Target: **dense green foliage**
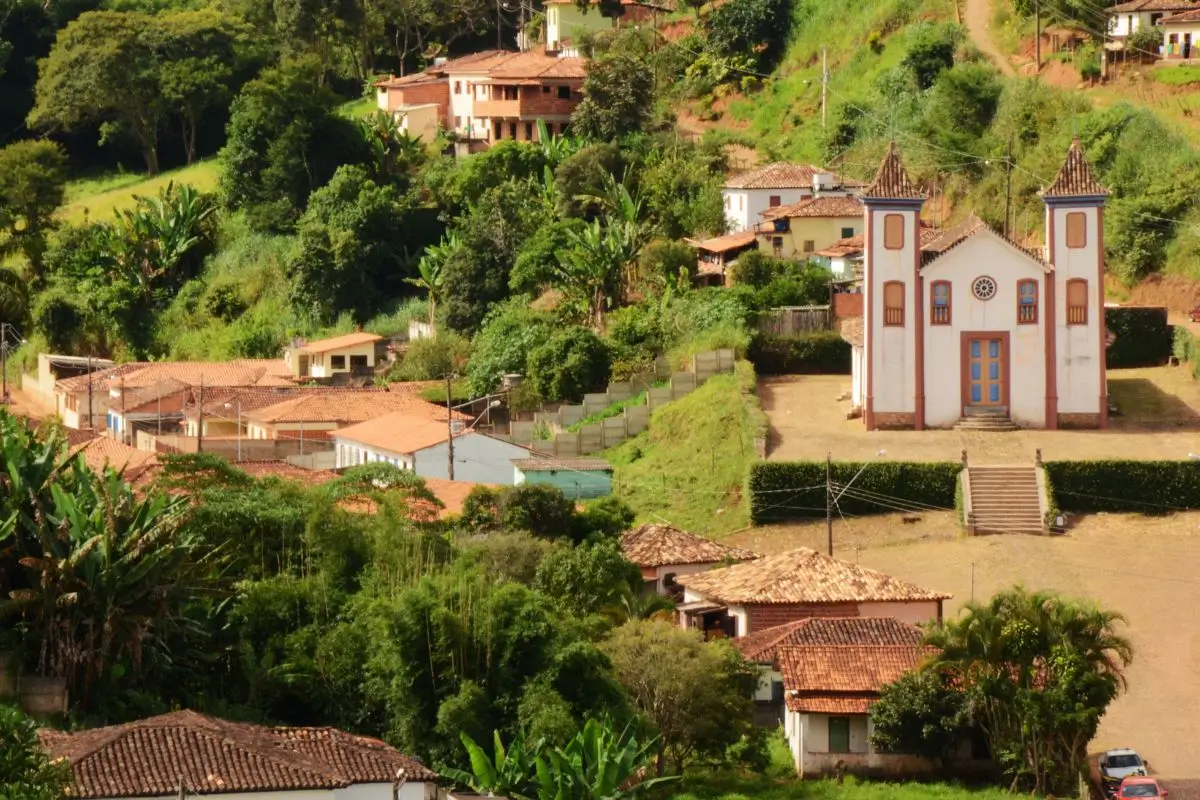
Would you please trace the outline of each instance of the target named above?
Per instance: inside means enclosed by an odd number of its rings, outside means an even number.
[[[63,763],[52,763],[39,742],[37,723],[14,706],[0,704],[0,796],[6,800],[61,800],[69,778],[69,771]]]
[[[851,346],[839,333],[832,331],[820,331],[793,337],[775,337],[758,334],[751,341],[748,356],[760,375],[786,374],[849,374],[851,370]]]
[[[882,752],[915,754],[946,763],[954,760],[956,750],[970,731],[970,716],[964,691],[949,682],[947,672],[928,669],[907,673],[881,689],[879,700],[872,704],[870,711],[872,726],[871,743]]]
[[[1172,353],[1173,339],[1172,327],[1167,323],[1167,308],[1113,307],[1105,310],[1105,323],[1109,332],[1115,336],[1115,341],[1106,350],[1106,361],[1108,368],[1157,366],[1165,363]]]
[[[955,490],[962,465],[954,462],[895,462],[881,458],[871,462],[832,462],[832,483],[837,501],[835,511],[858,515],[954,508]],[[826,496],[826,464],[822,462],[773,462],[754,462],[750,468],[747,482],[751,519],[755,524],[811,518],[825,514]]]
[[[1053,491],[1056,506],[1061,510],[1075,512],[1118,512],[1152,514],[1167,514],[1173,511],[1200,507],[1200,464],[1193,460],[1173,461],[1107,460],[1103,461],[1050,461],[1045,463],[1046,474]]]

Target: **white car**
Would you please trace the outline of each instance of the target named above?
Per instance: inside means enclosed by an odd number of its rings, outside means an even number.
[[[1124,779],[1131,776],[1146,776],[1148,764],[1132,749],[1124,748],[1110,750],[1101,755],[1099,762],[1099,770],[1103,788],[1106,794],[1111,795],[1115,793]]]

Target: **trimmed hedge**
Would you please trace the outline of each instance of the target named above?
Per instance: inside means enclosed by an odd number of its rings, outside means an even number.
[[[1103,460],[1099,461],[1049,461],[1044,464],[1056,507],[1068,512],[1130,512],[1146,514],[1166,514],[1176,510],[1200,508],[1200,461],[1175,461]]]
[[[773,337],[759,334],[752,338],[747,356],[759,374],[849,374],[851,370],[851,345],[835,331],[820,331],[795,337]]]
[[[958,477],[963,465],[957,462],[897,462],[881,460],[869,462],[864,470],[864,462],[833,462],[833,482],[844,486],[862,470],[850,489],[838,502],[838,508],[844,514],[863,515],[894,513],[898,508],[931,506],[948,509],[955,508]],[[751,465],[747,483],[752,524],[757,524],[815,518],[824,516],[826,501],[826,463],[822,461],[800,462],[756,462]]]
[[[1172,328],[1167,321],[1167,310],[1163,308],[1135,307],[1114,307],[1105,310],[1105,321],[1108,328],[1115,336],[1115,341],[1106,351],[1106,364],[1108,368],[1123,368],[1164,365],[1172,354]]]
[[[1174,331],[1172,353],[1183,363],[1190,363],[1191,371],[1193,378],[1200,378],[1200,342],[1185,326],[1175,326]]]

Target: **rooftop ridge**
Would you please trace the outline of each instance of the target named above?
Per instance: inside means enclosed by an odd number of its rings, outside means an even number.
[[[864,193],[865,197],[880,199],[915,199],[924,200],[927,196],[915,186],[906,172],[895,141],[892,140],[877,170],[874,180]]]

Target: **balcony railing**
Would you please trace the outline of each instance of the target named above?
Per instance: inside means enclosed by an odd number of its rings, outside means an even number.
[[[1037,308],[1036,304],[1025,304],[1023,303],[1018,306],[1018,323],[1037,323]]]
[[[950,324],[950,310],[949,306],[943,305],[942,306],[934,305],[931,311],[931,324]]]

